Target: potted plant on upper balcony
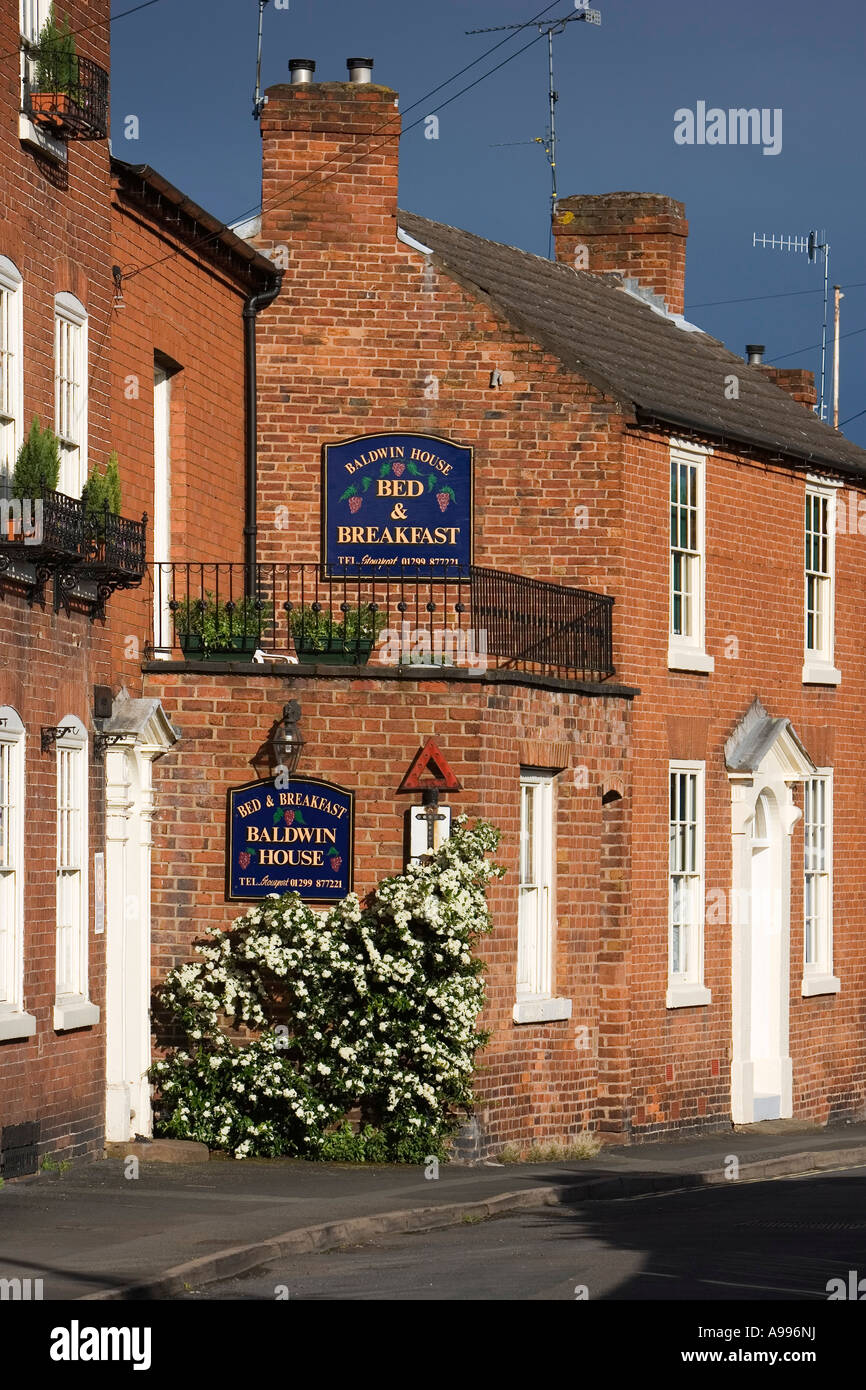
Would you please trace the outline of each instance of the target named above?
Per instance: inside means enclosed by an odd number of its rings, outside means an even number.
[[[262,630],[270,624],[274,608],[269,602],[248,596],[233,600],[217,600],[210,591],[199,598],[188,597],[172,605],[176,636],[186,659],[221,661],[231,660],[238,654],[252,655],[260,645]]]
[[[100,472],[95,461],[82,491],[81,498],[91,535],[98,542],[105,541],[107,515],[119,516],[121,505],[121,491],[117,452],[110,455],[104,475]]]
[[[19,499],[42,499],[47,492],[55,492],[58,486],[60,471],[60,454],[59,443],[51,428],[40,428],[38,417],[34,416],[29,433],[19,448],[11,482],[12,497]]]
[[[67,19],[57,19],[52,5],[39,35],[36,51],[35,70],[30,93],[30,112],[37,123],[62,129],[71,115],[77,111],[78,63],[75,41]]]
[[[354,664],[361,665],[368,663],[374,642],[387,623],[387,616],[377,610],[370,604],[348,606],[342,618],[335,618],[332,613],[310,605],[303,605],[291,613],[291,628],[296,653],[300,661],[306,660],[319,664],[346,665]]]

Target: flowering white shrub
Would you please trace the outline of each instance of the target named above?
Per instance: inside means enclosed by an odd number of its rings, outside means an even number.
[[[443,1151],[444,1141],[456,1125],[455,1113],[470,1108],[475,1054],[487,1039],[475,1026],[484,1001],[483,966],[471,948],[491,928],[485,885],[504,871],[487,857],[498,846],[499,832],[483,821],[471,826],[461,816],[446,844],[428,861],[382,882],[363,904],[353,894],[327,911],[316,912],[293,894],[270,897],[237,919],[229,931],[213,927],[195,948],[199,958],[172,971],[158,996],[175,1044],[151,1070],[159,1089],[157,1120],[160,1133],[200,1141],[242,1157],[254,1155],[416,1162]],[[359,1106],[364,1125],[357,1135],[344,1117]]]

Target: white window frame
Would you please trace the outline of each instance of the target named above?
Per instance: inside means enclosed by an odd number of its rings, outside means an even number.
[[[0,493],[8,492],[17,456],[23,437],[23,279],[16,265],[6,256],[0,255]]]
[[[58,490],[71,497],[80,497],[88,474],[88,316],[84,305],[73,295],[63,292],[55,295],[55,340],[54,363],[55,389],[55,432],[59,440],[61,466]],[[68,363],[70,343],[73,362],[73,375],[61,371]],[[79,394],[70,401],[65,398],[70,390]]]
[[[669,628],[667,664],[669,669],[711,674],[714,670],[714,658],[706,653],[706,545],[705,536],[706,514],[706,462],[709,450],[681,441],[672,440],[670,448],[669,515],[674,505],[672,497],[674,473],[684,467],[694,470],[695,486],[695,534],[693,547],[674,546],[673,528],[669,525]],[[678,556],[688,555],[688,568],[691,577],[692,617],[689,632],[675,632],[675,595],[674,582]]]
[[[56,772],[56,943],[54,1029],[60,1031],[92,1025],[99,1021],[100,1011],[89,999],[88,980],[89,896],[88,870],[89,852],[88,757],[89,740],[85,726],[75,715],[67,715],[59,724],[65,731],[55,742]],[[69,979],[62,978],[67,972],[61,962],[67,954],[70,962]]]
[[[706,911],[705,856],[706,825],[705,814],[705,783],[706,765],[704,761],[675,760],[668,764],[668,890],[667,977],[666,1008],[703,1006],[711,1002],[711,991],[704,986],[704,944]],[[671,817],[672,782],[674,777],[694,777],[694,822]],[[687,854],[687,864],[674,868],[674,834],[680,835],[684,826],[694,824],[694,857]],[[676,879],[690,879],[691,910],[687,924],[675,920]],[[675,969],[675,940],[683,952],[683,925],[686,929],[685,940],[685,968]]]
[[[572,1000],[552,997],[554,930],[555,845],[555,771],[525,768],[520,773],[517,986],[513,1017],[515,1023],[535,1023],[571,1018]],[[531,820],[531,839],[529,829],[527,811]]]
[[[803,631],[804,655],[802,682],[808,684],[838,685],[841,681],[841,672],[834,666],[835,638],[835,601],[836,579],[835,552],[837,495],[838,485],[809,478],[807,482],[804,497],[804,519],[803,523],[804,565]],[[815,547],[808,544],[810,532],[807,524],[816,502],[826,507],[826,554],[823,565],[819,556],[817,568],[812,567]],[[810,614],[813,594],[820,592],[821,638],[813,647],[809,645]]]
[[[803,793],[804,860],[804,941],[802,995],[806,997],[822,994],[839,993],[842,981],[833,974],[833,769],[826,767],[818,769],[813,777],[805,779]],[[815,902],[817,888],[817,907],[814,945],[810,952],[810,902]],[[823,823],[815,817],[815,792],[818,785],[823,787]],[[818,828],[823,826],[823,863],[816,858]],[[810,895],[810,879],[814,889]]]
[[[35,125],[24,112],[25,98],[30,83],[32,59],[27,48],[36,43],[49,11],[52,0],[19,0],[19,30],[21,43],[20,64],[20,74],[21,110],[19,114],[19,140],[34,147],[60,163],[67,163],[66,142],[54,136],[40,126]]]
[[[171,540],[171,467],[172,375],[168,367],[159,360],[154,361],[154,494],[152,536],[154,567],[154,587],[153,604],[155,648],[152,655],[157,659],[171,659],[173,630],[171,605],[172,595]]]
[[[0,759],[5,764],[6,776],[0,775],[0,1041],[29,1038],[36,1033],[36,1018],[24,1011],[23,992],[24,970],[24,851],[26,734],[19,715],[11,706],[1,706],[0,711]]]

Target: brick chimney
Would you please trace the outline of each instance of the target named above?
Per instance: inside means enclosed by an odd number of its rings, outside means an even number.
[[[309,60],[291,60],[292,83],[269,88],[261,117],[263,149],[261,242],[273,244],[286,243],[293,261],[318,249],[330,257],[351,258],[356,265],[369,254],[394,249],[397,226],[398,149],[401,124],[395,91],[370,81],[371,59],[350,59],[351,80],[343,82],[313,82],[314,64]]]
[[[817,391],[813,372],[805,369],[782,369],[762,364],[761,369],[777,386],[786,391],[797,401],[811,410],[817,405]]]
[[[794,400],[812,410],[817,402],[817,390],[815,386],[814,373],[805,369],[782,369],[763,363],[762,356],[765,349],[763,344],[749,344],[746,348],[746,360],[748,365],[757,367],[776,385],[790,394]]]
[[[684,204],[665,195],[635,192],[615,192],[601,195],[579,195],[559,199],[553,226],[557,260],[592,273],[616,272],[638,281],[640,288],[658,294],[672,313],[683,313],[687,226]]]

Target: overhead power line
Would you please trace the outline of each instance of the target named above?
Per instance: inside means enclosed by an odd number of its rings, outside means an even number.
[[[771,363],[778,362],[794,356],[798,356],[808,352],[820,349],[822,343],[818,342],[782,355],[776,356],[768,360]],[[866,327],[840,335],[840,339],[846,339],[866,332]]]
[[[732,304],[748,303],[786,297],[796,297],[804,295],[822,294],[822,289],[813,289],[811,290],[783,292],[771,294],[689,304],[685,305],[686,311],[706,307],[714,307]],[[866,281],[840,286],[840,288],[846,291],[865,286]]]
[[[326,182],[338,172],[343,173],[388,144],[389,140],[384,140],[374,147],[368,146],[359,154],[322,179],[310,182],[314,175],[328,168],[343,157],[342,153],[335,154],[294,182],[285,186],[269,199],[258,203],[232,218],[231,225],[242,222],[257,212],[283,206],[300,194],[308,192]],[[483,54],[408,106],[403,114],[407,114],[422,104],[426,105],[432,97],[490,56],[504,44],[511,41],[517,35],[512,33],[492,46]],[[437,104],[437,110],[441,110],[464,95],[538,42],[545,35],[537,34],[526,44],[445,100]],[[124,273],[124,279],[128,280],[179,255],[180,251],[173,251],[142,266],[137,266]],[[518,31],[531,27],[562,0],[555,0],[552,4],[519,27]],[[217,238],[221,232],[215,232],[191,243],[189,249],[196,249]],[[422,116],[402,129],[400,139],[426,120],[426,116]],[[368,140],[394,126],[392,120],[370,132]]]

